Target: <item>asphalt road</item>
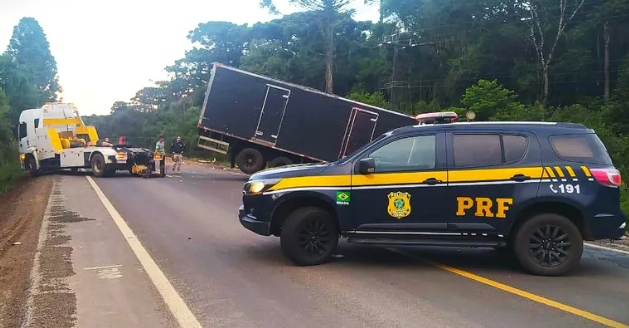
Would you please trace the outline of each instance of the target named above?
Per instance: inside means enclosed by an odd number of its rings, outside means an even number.
[[[244,175],[193,166],[184,166],[184,174],[162,178],[144,179],[121,175],[111,178],[93,180],[115,210],[135,234],[143,246],[202,327],[510,327],[596,327],[629,325],[629,255],[587,247],[579,270],[567,277],[538,277],[521,273],[512,259],[494,250],[421,248],[393,249],[359,246],[341,242],[337,255],[331,263],[314,267],[296,267],[283,257],[278,238],[258,236],[242,227],[237,219]],[[67,199],[82,199],[71,204],[81,215],[99,217],[92,233],[74,227],[68,232],[75,246],[73,255],[74,269],[99,263],[98,257],[116,258],[111,252],[117,252],[125,266],[133,268],[131,274],[122,276],[115,296],[103,297],[107,301],[86,303],[94,289],[106,294],[109,289],[84,279],[72,284],[78,300],[79,323],[97,322],[106,316],[94,315],[105,306],[115,318],[133,317],[134,326],[172,325],[174,320],[128,245],[85,176],[62,176],[59,188]],[[99,246],[90,246],[90,237],[103,240]],[[81,254],[86,247],[100,250]],[[113,259],[102,263],[116,264]],[[128,310],[116,314],[118,308]],[[93,321],[81,317],[92,316]]]

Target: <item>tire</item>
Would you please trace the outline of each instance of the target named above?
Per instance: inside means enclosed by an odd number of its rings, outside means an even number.
[[[281,245],[283,252],[291,261],[300,266],[311,266],[326,263],[332,256],[338,245],[339,233],[337,226],[330,214],[321,208],[315,207],[304,207],[296,210],[289,215],[282,228],[280,237]],[[310,242],[301,243],[300,238],[312,238]],[[315,245],[318,249],[307,249]]]
[[[29,172],[29,175],[33,178],[37,177],[40,173],[38,167],[37,169],[37,164],[34,157],[32,156],[28,156],[27,163],[28,168]]]
[[[571,271],[579,264],[583,251],[583,241],[581,233],[574,223],[564,216],[550,213],[545,213],[534,216],[522,224],[517,231],[514,240],[514,252],[519,262],[526,271],[532,274],[546,276],[556,276],[563,275]],[[535,257],[538,252],[543,257]]]
[[[293,162],[290,158],[282,156],[275,158],[268,163],[269,167],[278,167],[282,166],[289,165],[293,164]]]
[[[266,164],[263,157],[262,153],[258,150],[254,148],[246,148],[239,152],[236,159],[236,163],[240,170],[244,173],[248,174],[252,174],[263,169]]]
[[[95,154],[94,154],[91,160],[91,166],[94,176],[99,177],[103,177],[107,176],[109,172],[104,159],[103,155],[99,153]]]
[[[77,174],[78,172],[78,168],[70,168],[71,175],[72,174]]]
[[[160,173],[159,177],[164,178],[166,175],[165,164],[165,160],[162,160],[160,164],[161,173]]]

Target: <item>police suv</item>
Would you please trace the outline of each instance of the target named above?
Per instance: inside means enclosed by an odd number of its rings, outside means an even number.
[[[324,263],[333,255],[340,237],[346,237],[348,242],[373,245],[428,245],[466,247],[489,247],[510,249],[527,272],[540,275],[563,275],[578,265],[583,251],[583,241],[620,237],[624,234],[626,218],[620,208],[620,173],[614,167],[605,147],[593,130],[579,124],[546,122],[471,122],[405,127],[388,132],[347,157],[332,163],[277,168],[255,173],[244,186],[243,204],[238,211],[241,225],[258,234],[279,236],[284,254],[298,265],[315,265]]]

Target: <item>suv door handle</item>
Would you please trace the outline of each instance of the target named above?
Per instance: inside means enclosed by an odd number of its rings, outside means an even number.
[[[426,179],[423,183],[430,185],[436,185],[438,183],[443,182],[440,180],[435,179],[437,178],[430,178]]]
[[[516,180],[514,181],[522,182],[531,179],[531,177],[530,176],[526,176],[522,174],[517,174],[512,177],[511,176],[511,180]]]

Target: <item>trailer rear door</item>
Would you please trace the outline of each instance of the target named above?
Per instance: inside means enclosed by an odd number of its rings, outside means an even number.
[[[290,94],[290,90],[268,84],[267,85],[266,95],[262,105],[262,108],[255,134],[256,139],[274,144],[277,142],[277,138],[284,114]]]
[[[375,112],[369,111],[359,108],[353,108],[346,135],[344,144],[341,151],[339,158],[342,158],[347,155],[350,154],[359,148],[368,143],[372,140],[379,114]]]

